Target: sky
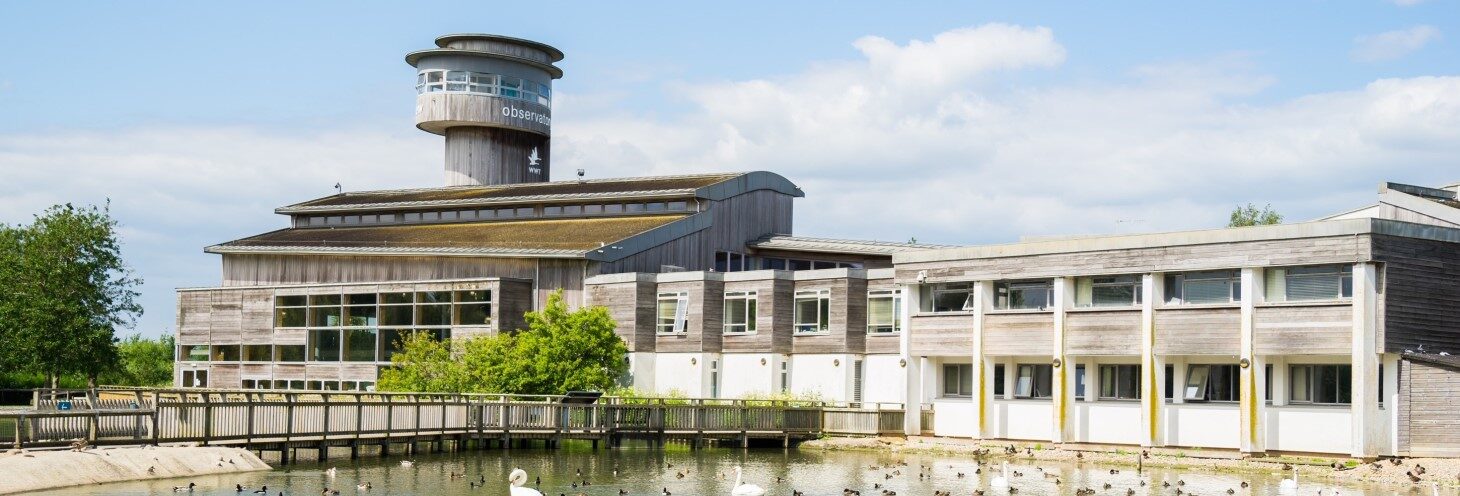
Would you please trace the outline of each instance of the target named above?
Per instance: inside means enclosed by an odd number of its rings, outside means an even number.
[[[1293,223],[1363,206],[1382,180],[1437,186],[1460,182],[1460,2],[1453,0],[1266,2],[721,2],[471,2],[430,5],[400,2],[5,2],[0,18],[0,223],[24,223],[51,204],[105,204],[120,222],[124,255],[141,279],[144,314],[132,331],[152,336],[174,332],[176,287],[219,286],[219,257],[202,252],[205,246],[285,227],[273,208],[333,193],[337,181],[348,191],[442,185],[442,138],[414,129],[414,72],[402,59],[446,33],[491,32],[546,42],[566,52],[554,97],[553,163],[557,180],[580,168],[594,178],[765,169],[787,177],[808,192],[795,209],[797,235],[951,244],[1005,243],[1027,236],[1123,233],[1221,227],[1236,204],[1269,204]]]

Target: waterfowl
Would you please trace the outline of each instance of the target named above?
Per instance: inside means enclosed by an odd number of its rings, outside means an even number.
[[[1298,472],[1295,467],[1293,470],[1293,477],[1290,479],[1282,479],[1279,484],[1279,494],[1291,494],[1295,493],[1298,487]]]
[[[263,485],[259,490],[254,491],[254,494],[267,494],[268,490],[267,489],[267,485]]]
[[[526,482],[527,474],[523,469],[515,468],[509,473],[509,488],[511,496],[542,496],[542,493],[534,489],[522,487]]]
[[[191,482],[186,486],[173,486],[172,491],[175,492],[193,492],[196,484]]]
[[[742,482],[742,469],[738,464],[735,468],[736,478],[731,494],[734,496],[761,496],[765,494],[765,490],[759,486]]]
[[[335,467],[329,467],[325,472],[326,475],[331,478],[335,478],[337,475],[337,468]]]
[[[403,460],[400,462],[400,466],[405,467],[413,467],[414,463],[413,461],[407,460]]]
[[[1011,491],[1012,488],[1009,483],[1007,462],[1003,462],[1002,465],[1001,475],[996,476],[991,479],[989,485],[991,489],[1001,492],[1006,491]]]
[[[357,490],[366,491],[371,489],[372,487],[371,483],[367,482],[359,484],[357,484]]]

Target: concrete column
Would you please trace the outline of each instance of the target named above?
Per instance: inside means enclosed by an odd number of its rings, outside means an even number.
[[[1064,324],[1066,309],[1070,307],[1069,301],[1073,295],[1071,278],[1062,277],[1053,279],[1053,337],[1052,362],[1054,366],[1052,372],[1052,387],[1053,417],[1052,442],[1057,443],[1065,442],[1068,433],[1073,431],[1069,427],[1070,411],[1073,398],[1073,375],[1074,365],[1069,363],[1064,348]]]
[[[1379,357],[1376,347],[1377,311],[1376,274],[1375,264],[1370,263],[1356,263],[1352,269],[1353,282],[1352,315],[1353,326],[1352,339],[1352,378],[1351,405],[1353,433],[1352,455],[1356,457],[1377,456],[1386,441],[1387,425],[1378,406],[1377,396],[1380,377],[1378,373]]]
[[[1253,436],[1258,440],[1257,445],[1265,449],[1267,437],[1266,428],[1267,411],[1266,390],[1266,365],[1268,361],[1268,357],[1254,354],[1249,367],[1251,372],[1254,395],[1253,403],[1255,407],[1254,417],[1258,420],[1253,426]]]
[[[1171,360],[1173,368],[1172,372],[1173,376],[1172,381],[1172,404],[1180,404],[1184,403],[1184,394],[1187,375],[1187,363],[1185,358],[1180,358]]]
[[[1399,424],[1398,405],[1400,400],[1399,391],[1399,384],[1400,360],[1398,354],[1387,353],[1382,355],[1383,367],[1383,396],[1384,400],[1383,409],[1387,423],[1387,443],[1384,454],[1390,456],[1398,456]]]
[[[1248,454],[1265,452],[1265,445],[1259,424],[1262,420],[1259,409],[1262,399],[1255,384],[1257,376],[1254,372],[1255,357],[1254,353],[1255,331],[1254,317],[1256,301],[1259,297],[1259,285],[1262,278],[1261,269],[1245,268],[1241,270],[1241,307],[1239,361],[1239,405],[1241,416],[1239,431],[1239,444],[1241,452]]]
[[[1272,407],[1279,407],[1286,406],[1289,395],[1288,390],[1290,386],[1288,375],[1289,372],[1285,357],[1281,356],[1273,356],[1267,358],[1266,362],[1272,365]]]
[[[1004,363],[1005,368],[1004,389],[1005,392],[1002,399],[1007,400],[1011,400],[1015,398],[1017,382],[1018,370],[1017,360],[1012,357],[1004,357],[1000,360]]]
[[[974,403],[974,430],[972,437],[976,439],[984,437],[988,404],[986,391],[991,391],[992,387],[988,382],[991,375],[985,376],[986,367],[984,363],[983,350],[983,317],[988,305],[988,297],[991,293],[991,282],[979,282],[974,284],[973,303],[973,308],[972,351],[971,349],[973,382],[976,392],[971,399]]]
[[[1141,386],[1142,418],[1141,446],[1161,446],[1161,425],[1163,402],[1162,379],[1163,367],[1155,352],[1155,310],[1158,301],[1164,294],[1163,288],[1164,278],[1160,273],[1142,274],[1141,356]]]
[[[921,431],[920,409],[922,404],[921,361],[911,355],[910,339],[913,331],[911,325],[911,316],[917,312],[920,307],[920,285],[908,284],[903,287],[904,306],[901,317],[902,331],[899,337],[899,353],[905,385],[903,392],[904,402],[904,435],[918,435]]]
[[[1081,361],[1085,368],[1085,386],[1084,397],[1080,400],[1093,403],[1098,401],[1100,381],[1098,358],[1094,357],[1087,357]]]

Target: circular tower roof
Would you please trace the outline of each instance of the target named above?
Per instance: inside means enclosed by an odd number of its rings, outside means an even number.
[[[415,51],[407,54],[405,58],[406,62],[414,67],[424,58],[444,55],[471,56],[500,59],[529,65],[547,72],[552,78],[557,79],[562,77],[564,71],[552,64],[565,58],[563,52],[554,47],[543,43],[512,37],[489,34],[448,34],[437,38],[435,42],[439,48]]]

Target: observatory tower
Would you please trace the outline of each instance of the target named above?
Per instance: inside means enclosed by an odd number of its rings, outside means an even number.
[[[445,136],[445,184],[451,186],[496,185],[549,181],[550,171],[551,82],[562,76],[562,70],[552,64],[563,59],[563,52],[545,44],[509,37],[484,34],[454,34],[436,38],[437,48],[412,52],[406,55],[406,62],[417,69],[416,125],[421,130]]]

